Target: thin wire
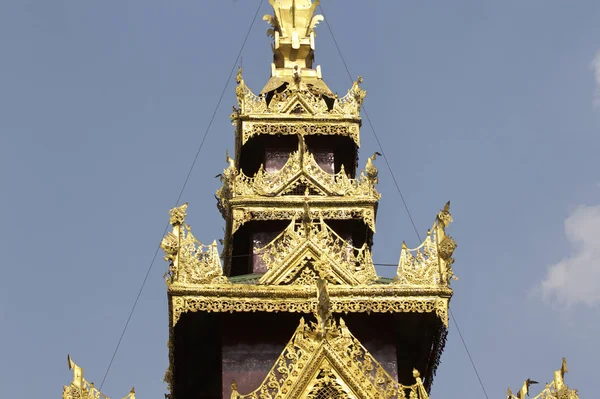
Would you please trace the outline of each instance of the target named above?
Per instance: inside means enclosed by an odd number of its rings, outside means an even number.
[[[474,362],[469,351],[465,341],[460,330],[457,322],[455,318],[451,309],[450,310],[449,308],[451,317],[456,328],[460,338],[466,351],[472,365],[483,391],[486,398],[487,399],[489,399],[486,391],[484,386]]]
[[[379,149],[390,172],[394,183],[396,187],[413,228],[419,240],[422,241],[419,233],[408,207],[397,180],[392,171],[392,169],[387,157],[384,152],[383,147],[377,135],[368,113],[365,105],[363,104],[362,108],[374,136],[378,145]],[[345,59],[342,54],[341,50],[326,16],[322,6],[319,5],[320,10],[324,17],[325,22],[334,42],[347,73],[352,83],[353,78]]]
[[[420,242],[421,239],[408,207],[392,169],[385,154],[382,146],[371,121],[365,106],[363,104],[363,110],[378,145],[397,189],[409,218],[415,232]],[[453,314],[450,308],[450,314],[471,363],[486,398],[489,399],[488,395],[471,355]],[[321,12],[325,18],[324,19],[344,66],[351,81],[353,80],[352,75],[346,62],[339,45],[336,39],[330,24],[329,23],[322,6],[319,6]]]
[[[180,201],[191,175],[217,113],[223,98],[233,74],[238,61],[239,60],[255,22],[264,0],[260,0],[259,4],[257,8],[239,51],[234,62],[214,110],[188,172],[176,201],[175,206],[179,204]],[[118,341],[100,386],[101,391],[106,380],[122,341],[137,305],[154,264],[160,248],[158,244],[135,300],[124,327]],[[168,223],[161,236],[162,237],[166,234],[169,225]]]

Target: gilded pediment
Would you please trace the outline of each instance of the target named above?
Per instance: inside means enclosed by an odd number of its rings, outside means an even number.
[[[366,243],[358,249],[341,237],[322,220],[315,222],[309,219],[298,223],[295,218],[287,228],[272,241],[264,247],[255,249],[268,269],[267,273],[259,280],[259,284],[274,285],[311,283],[317,276],[321,276],[333,284],[351,285],[372,284],[377,278],[370,251]]]

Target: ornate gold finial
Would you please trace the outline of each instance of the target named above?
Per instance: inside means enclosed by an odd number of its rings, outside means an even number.
[[[561,369],[555,371],[554,374],[554,383],[557,390],[561,390],[565,388],[566,386],[564,382],[564,376],[568,371],[567,365],[565,356],[562,359]]]
[[[186,212],[188,206],[187,202],[182,205],[174,208],[169,211],[170,217],[170,224],[173,226],[177,226],[181,225],[185,222]]]
[[[358,76],[357,81],[353,82],[353,84],[350,90],[351,95],[352,94],[356,101],[359,111],[361,107],[365,97],[366,97],[367,93],[365,90],[360,87],[360,84],[363,83],[363,78],[360,76]]]
[[[321,0],[274,0],[268,1],[274,9],[274,15],[267,14],[262,18],[272,26],[267,30],[267,35],[273,37],[274,64],[276,68],[292,69],[296,66],[301,69],[306,68],[312,69],[312,63],[314,58],[315,40],[316,36],[314,30],[317,24],[324,19],[322,15],[313,15]],[[289,70],[284,75],[290,76]],[[317,76],[313,70],[312,75]]]
[[[242,67],[240,66],[239,65],[238,70],[236,76],[236,82],[237,84],[241,84],[243,81],[242,71]]]

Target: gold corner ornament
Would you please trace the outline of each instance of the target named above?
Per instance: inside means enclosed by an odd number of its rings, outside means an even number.
[[[563,378],[568,371],[566,360],[563,356],[561,367],[560,369],[555,371],[553,381],[549,383],[546,383],[544,389],[537,395],[531,398],[534,399],[579,399],[578,392],[576,389],[569,389]],[[528,378],[524,382],[521,388],[515,396],[509,387],[507,391],[507,399],[525,399],[530,396],[530,387],[538,382]]]
[[[414,249],[409,249],[403,241],[402,248],[396,276],[394,280],[393,284],[397,284],[423,286],[448,286],[452,278],[456,279],[453,273],[452,266],[454,260],[452,257],[456,244],[453,238],[446,234],[446,228],[453,220],[449,211],[450,201],[445,206],[438,214],[432,228],[427,232],[427,236],[421,245]]]
[[[88,382],[84,377],[84,370],[73,361],[69,354],[68,357],[68,363],[69,369],[73,371],[73,381],[68,385],[63,386],[63,390],[62,399],[110,399],[96,388],[93,383]],[[135,390],[133,387],[127,396],[122,399],[135,399]]]
[[[229,282],[223,274],[220,258],[215,240],[211,245],[204,245],[193,236],[190,226],[185,223],[187,203],[170,210],[172,230],[163,239],[160,245],[165,253],[164,259],[169,262],[169,270],[165,276],[168,284],[205,284],[209,283],[222,284]]]
[[[341,317],[337,323],[332,316],[326,280],[320,279],[317,287],[318,305],[314,314],[318,322],[307,323],[301,318],[297,329],[260,386],[250,394],[239,394],[236,383],[232,382],[231,399],[286,399],[305,398],[320,399],[329,397],[401,399],[430,399],[417,370],[413,372],[415,383],[411,385],[399,384],[352,334]]]

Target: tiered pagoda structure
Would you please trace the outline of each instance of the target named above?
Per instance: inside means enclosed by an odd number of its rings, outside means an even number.
[[[171,321],[170,332],[171,368],[167,375],[173,398],[270,397],[329,397],[317,392],[326,388],[346,397],[395,397],[404,388],[424,398],[431,385],[447,333],[453,241],[444,231],[452,219],[447,206],[441,211],[424,243],[415,252],[403,247],[396,279],[378,278],[372,259],[372,247],[379,194],[377,190],[378,172],[374,163],[377,153],[368,159],[362,172],[357,166],[361,124],[360,109],[366,94],[359,78],[342,98],[333,93],[322,78],[321,67],[314,64],[315,27],[324,17],[314,14],[318,3],[307,0],[271,0],[275,14],[263,17],[270,23],[269,35],[273,38],[271,77],[257,95],[245,83],[240,69],[237,76],[237,104],[231,117],[235,128],[235,154],[221,175],[223,185],[217,192],[218,205],[226,224],[221,255],[215,243],[204,247],[196,241],[185,221],[186,205],[170,211],[173,230],[162,243],[171,266],[168,287]],[[322,281],[328,316],[313,326],[318,305],[317,281]]]
[[[161,244],[170,265],[167,280],[169,308],[169,368],[166,374],[170,399],[312,399],[345,398],[427,399],[446,339],[455,241],[445,232],[452,219],[448,204],[439,212],[423,243],[413,251],[403,243],[395,279],[378,277],[373,263],[372,250],[379,195],[377,190],[378,172],[374,163],[377,153],[368,159],[363,170],[357,169],[361,122],[360,111],[366,93],[360,86],[360,76],[343,98],[332,92],[323,80],[320,67],[314,64],[315,27],[324,17],[314,14],[319,0],[270,0],[275,13],[264,17],[270,24],[273,54],[270,79],[258,95],[245,85],[241,69],[237,76],[237,104],[231,117],[235,130],[235,153],[220,176],[223,185],[217,192],[218,207],[226,223],[221,253],[216,241],[209,245],[200,244],[185,221],[187,203],[170,211],[172,228]],[[64,388],[63,399],[98,398],[100,394],[83,379],[83,371],[69,360],[75,371],[74,382]],[[573,392],[564,385],[565,364],[543,398],[575,398],[557,392]],[[525,390],[509,398],[523,399],[531,384],[527,381]]]

